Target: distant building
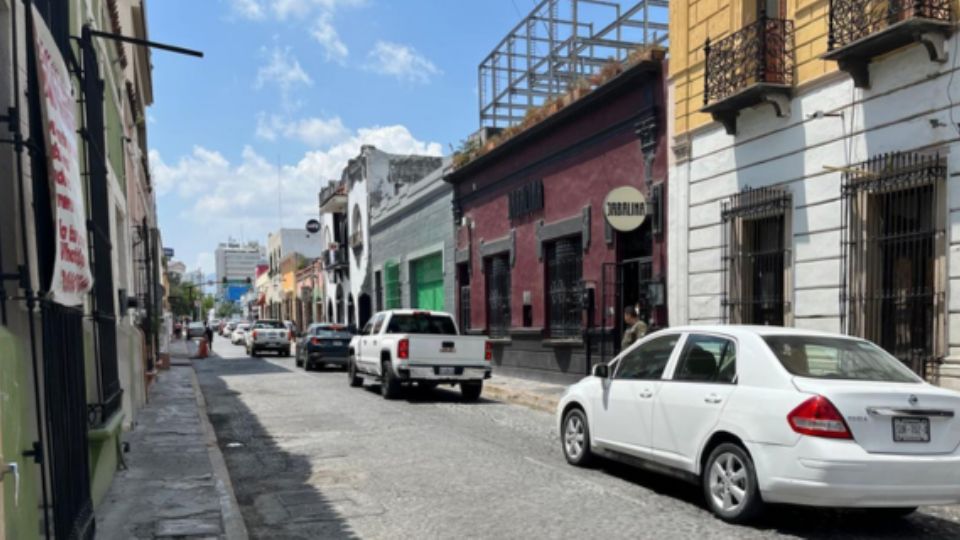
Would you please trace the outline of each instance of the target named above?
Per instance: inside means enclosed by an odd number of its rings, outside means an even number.
[[[255,242],[244,244],[233,242],[227,242],[219,245],[215,252],[216,280],[219,296],[226,301],[238,301],[240,297],[250,289],[256,274],[257,265],[264,256],[264,249]]]
[[[182,281],[187,271],[187,267],[184,263],[180,261],[173,260],[167,263],[168,274],[178,276]]]
[[[266,309],[265,315],[272,318],[279,318],[283,316],[284,289],[281,279],[281,262],[293,254],[297,254],[306,259],[312,259],[321,256],[324,247],[319,233],[312,234],[303,229],[281,229],[278,231],[270,234],[268,238],[266,255],[270,282],[265,300]],[[292,280],[288,291],[293,292]]]

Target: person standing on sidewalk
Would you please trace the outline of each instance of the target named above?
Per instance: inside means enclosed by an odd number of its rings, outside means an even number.
[[[624,316],[625,329],[621,344],[621,350],[624,350],[641,338],[647,333],[647,324],[638,318],[637,311],[634,306],[625,307]]]

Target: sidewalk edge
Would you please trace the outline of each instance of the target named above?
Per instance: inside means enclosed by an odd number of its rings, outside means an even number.
[[[209,420],[206,403],[201,390],[194,367],[191,363],[190,370],[191,378],[198,407],[199,417],[205,433],[205,441],[214,475],[217,482],[217,489],[220,495],[220,504],[225,536],[229,540],[248,540],[249,536],[223,455],[220,450],[216,434]]]

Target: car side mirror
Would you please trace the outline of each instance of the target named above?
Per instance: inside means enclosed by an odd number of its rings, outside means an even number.
[[[593,374],[595,377],[604,378],[604,379],[609,377],[609,366],[606,364],[599,364],[593,367]]]

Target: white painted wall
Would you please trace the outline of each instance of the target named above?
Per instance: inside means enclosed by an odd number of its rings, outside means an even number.
[[[960,147],[960,129],[951,119],[951,108],[960,117],[955,104],[960,102],[960,84],[950,85],[950,72],[956,69],[957,38],[947,41],[952,63],[931,62],[922,46],[914,45],[871,63],[871,89],[857,89],[850,78],[842,74],[802,91],[792,102],[789,118],[777,118],[769,105],[742,111],[738,120],[738,134],[730,137],[717,122],[692,134],[689,160],[670,164],[669,284],[671,324],[719,322],[721,314],[721,226],[720,203],[744,187],[786,186],[793,195],[793,300],[796,327],[840,331],[840,281],[841,173],[828,171],[823,167],[852,165],[884,152],[936,149],[947,155],[948,233],[949,356],[960,359],[960,292],[960,249]],[[816,111],[843,114],[839,117],[811,118]]]

